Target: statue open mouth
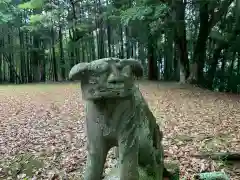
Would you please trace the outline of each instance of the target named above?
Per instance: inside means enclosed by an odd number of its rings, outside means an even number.
[[[123,84],[125,83],[108,83],[107,85],[107,89],[123,89],[125,85]]]
[[[125,84],[123,83],[109,83],[105,86],[99,87],[96,89],[96,91],[101,92],[111,92],[120,91],[124,90],[125,86]]]
[[[107,98],[115,98],[119,96],[119,97],[123,97],[129,95],[130,92],[131,94],[131,90],[125,88],[125,84],[123,83],[114,83],[116,84],[108,83],[110,84],[106,84],[108,85],[104,87],[99,87],[94,90],[93,91],[94,96],[104,98],[104,97]]]

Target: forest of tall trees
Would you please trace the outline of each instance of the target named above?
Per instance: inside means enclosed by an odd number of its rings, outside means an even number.
[[[0,83],[23,83],[53,81],[63,81],[68,79],[68,72],[73,65],[79,62],[88,62],[102,57],[136,58],[141,61],[145,69],[145,77],[151,80],[179,81],[183,83],[193,83],[212,90],[238,93],[240,89],[240,49],[237,45],[240,45],[240,0],[64,0],[0,0]]]

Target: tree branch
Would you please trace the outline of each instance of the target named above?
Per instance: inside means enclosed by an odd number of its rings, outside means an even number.
[[[210,153],[196,154],[191,156],[193,157],[202,159],[206,159],[209,158],[213,160],[220,160],[235,161],[240,161],[240,153],[236,152],[222,152],[218,153]]]
[[[209,25],[210,29],[215,26],[218,21],[219,21],[222,16],[225,16],[228,11],[228,7],[230,6],[233,1],[234,0],[224,0],[226,1],[222,2],[220,6],[218,11],[214,12],[213,10],[211,14],[211,19],[209,21]]]

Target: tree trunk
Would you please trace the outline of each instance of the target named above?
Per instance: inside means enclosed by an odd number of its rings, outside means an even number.
[[[24,34],[19,26],[18,31],[19,35],[20,51],[20,63],[21,69],[20,67],[21,71],[20,69],[21,79],[22,83],[26,83],[26,77],[25,73],[26,69],[25,71],[26,65],[25,61],[24,48],[25,50],[24,43]]]
[[[4,53],[0,52],[0,83],[4,82],[4,67],[3,58],[3,54]],[[0,40],[0,48],[3,48],[4,44],[4,37],[1,37]],[[4,34],[2,32],[2,27],[0,30],[1,30],[0,33]]]
[[[213,89],[213,83],[215,75],[218,62],[219,58],[220,58],[221,52],[225,47],[225,44],[221,44],[214,50],[213,57],[213,58],[210,64],[210,67],[207,73],[206,86],[206,87],[210,89]]]
[[[26,59],[26,65],[25,69],[26,67],[26,72],[27,82],[30,83],[32,82],[31,70],[30,63],[30,58],[29,47],[27,46],[25,47]],[[29,41],[30,37],[28,36],[30,36],[28,32],[26,32],[25,37],[26,44],[29,44],[30,43],[30,39]]]
[[[167,28],[166,32],[166,36],[165,40],[166,40],[165,50],[165,54],[164,71],[164,80],[171,80],[173,76],[173,46],[174,34],[172,33],[174,33],[172,28]]]
[[[111,47],[111,26],[109,18],[107,20],[107,35],[108,49],[108,56],[111,57],[112,56]],[[108,7],[109,3],[108,0],[106,0],[106,4]]]
[[[78,20],[77,16],[76,15],[76,9],[74,0],[70,0],[70,1],[72,8],[73,21],[73,25],[71,29],[72,29],[72,34],[70,30],[69,29],[69,34],[72,41],[74,45],[73,46],[73,51],[71,55],[73,57],[72,61],[74,62],[73,64],[79,63],[78,62],[80,58],[79,52],[79,48],[77,47],[76,46],[77,43],[75,43],[79,40],[78,33],[78,29],[76,27],[76,23]]]
[[[124,47],[123,34],[123,29],[121,24],[119,25],[120,37],[120,47],[119,58],[123,58],[122,59],[124,58]]]
[[[2,54],[0,52],[0,85],[3,81],[3,79],[2,75],[3,73],[2,74],[3,71],[3,67],[2,58]]]
[[[108,56],[111,57],[112,56],[111,47],[111,31],[110,22],[108,19],[107,24],[107,34],[108,48]]]
[[[96,59],[96,55],[95,50],[96,49],[94,41],[94,36],[92,35],[93,38],[92,39],[91,43],[92,55],[92,59],[95,60]]]
[[[148,56],[147,54],[148,58],[148,79],[151,80],[158,80],[158,71],[157,62],[155,54],[155,47],[156,43],[155,40],[156,40],[150,32],[149,31],[148,42]]]
[[[232,85],[236,83],[232,83],[233,72],[234,68],[234,63],[236,59],[236,52],[233,52],[231,64],[228,70],[228,75],[227,84],[227,88],[226,92],[230,92],[233,91],[231,92],[236,93],[236,89],[237,85]]]
[[[238,57],[237,70],[237,75],[240,76],[240,53],[238,51]]]
[[[102,9],[100,0],[97,0],[96,5],[97,3],[96,7],[97,17],[96,22],[96,26],[97,24],[96,28],[99,29],[99,32],[97,36],[98,42],[97,41],[98,49],[98,57],[99,59],[104,58],[104,31],[105,33],[103,26],[103,18],[101,17],[100,16],[102,12],[102,10],[100,9]]]
[[[55,43],[54,45],[55,39],[55,32],[53,27],[51,28],[52,36],[51,42],[52,44],[52,56],[53,70],[53,75],[54,81],[58,81],[57,65],[57,63],[55,49]]]
[[[62,28],[60,24],[59,31],[59,43],[60,59],[60,68],[61,76],[62,80],[65,80],[66,76],[65,69],[66,68],[65,63],[64,56],[63,45]]]
[[[197,40],[195,49],[194,50],[193,60],[195,61],[193,65],[194,66],[196,66],[196,70],[195,68],[192,69],[194,69],[191,73],[189,79],[190,82],[195,82],[199,84],[200,84],[203,82],[204,74],[203,76],[203,71],[206,55],[206,42],[210,31],[208,19],[209,19],[208,8],[208,3],[202,3],[200,9],[200,26]]]
[[[146,57],[144,50],[144,45],[143,44],[139,42],[138,45],[138,55],[140,55],[136,58],[140,59],[140,60],[142,64],[144,69],[144,70],[145,75],[147,71],[145,70],[147,70]]]
[[[129,33],[129,28],[127,27],[125,27],[125,33],[126,41],[125,45],[126,51],[126,58],[130,58],[131,51],[130,46],[130,42],[129,38],[130,40]]]
[[[38,36],[34,35],[33,38],[33,48],[34,48],[31,52],[31,64],[33,71],[32,70],[33,78],[33,82],[39,82],[40,80],[40,54],[39,56],[40,48],[39,50],[40,41]]]
[[[40,81],[42,82],[45,82],[46,80],[46,60],[44,56],[43,59],[40,69],[41,75]]]
[[[175,29],[175,42],[179,56],[180,80],[179,78],[180,83],[184,84],[186,80],[189,76],[190,72],[189,71],[189,62],[187,48],[186,32],[185,15],[185,8],[186,0],[182,1],[175,0],[175,9],[176,13],[175,17],[176,19],[177,25]]]
[[[225,90],[225,85],[226,79],[225,75],[226,61],[226,57],[229,52],[227,51],[229,50],[225,50],[225,52],[223,52],[223,57],[221,62],[222,62],[221,68],[221,72],[220,83],[219,91],[222,92]]]
[[[9,64],[9,73],[10,71],[9,76],[9,81],[10,83],[14,83],[15,82],[14,71],[13,66],[14,68],[13,55],[11,49],[9,49],[8,55],[8,59],[7,57]],[[12,33],[11,29],[10,32],[8,34],[8,45],[12,47],[12,36],[11,31]]]

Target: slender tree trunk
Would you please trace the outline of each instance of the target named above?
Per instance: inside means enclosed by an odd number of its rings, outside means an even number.
[[[180,64],[179,55],[179,51],[177,47],[176,48],[176,44],[175,43],[174,54],[174,68],[175,78],[176,80],[181,82],[180,79]],[[183,83],[185,83],[185,76],[185,74],[183,79],[184,81]]]
[[[34,48],[31,52],[31,64],[33,71],[32,70],[33,78],[33,82],[39,82],[40,80],[40,53],[39,55],[40,51],[40,41],[38,36],[34,35],[33,38],[33,48]]]
[[[111,57],[112,56],[111,47],[111,26],[109,18],[107,20],[107,35],[108,49],[108,56]],[[106,0],[106,4],[109,5],[109,4],[108,0]]]
[[[99,16],[103,13],[102,12],[101,1],[99,0],[97,0],[97,7],[96,5],[97,10],[96,10],[98,18],[97,19],[97,29],[99,29],[98,40],[98,58],[101,59],[99,58],[104,58],[104,33],[105,35],[103,25],[104,21],[103,23],[103,18]]]
[[[233,91],[231,92],[236,93],[237,91],[237,85],[232,85],[236,83],[231,82],[234,80],[232,80],[234,67],[234,63],[236,59],[236,52],[233,52],[231,64],[228,71],[227,87],[227,90],[225,91],[229,92]]]
[[[78,33],[78,29],[76,28],[76,24],[78,20],[77,16],[76,15],[76,11],[75,2],[74,0],[70,0],[70,1],[72,8],[73,21],[73,25],[71,29],[72,29],[72,34],[70,30],[69,33],[69,34],[74,45],[73,46],[73,54],[71,56],[73,55],[74,58],[72,59],[74,62],[73,64],[79,63],[78,62],[80,58],[79,49],[80,48],[76,46],[78,39],[79,41]]]
[[[155,46],[156,44],[155,39],[156,41],[155,36],[154,38],[150,32],[149,31],[148,40],[148,79],[151,80],[158,80],[158,71],[157,62],[155,54]]]
[[[166,34],[166,39],[165,37],[166,42],[165,49],[165,56],[166,54],[164,65],[164,80],[171,80],[173,74],[172,70],[173,66],[172,68],[173,60],[173,39],[174,41],[173,36],[174,36],[173,32],[173,28],[168,28]]]
[[[144,52],[144,45],[143,44],[139,42],[138,45],[138,51],[139,57],[136,58],[140,59],[143,66],[146,71],[146,61],[145,63],[146,59],[145,56],[146,58],[146,56]]]
[[[43,59],[42,64],[40,69],[41,73],[41,77],[40,81],[43,82],[47,81],[46,80],[46,60],[44,56]]]
[[[0,85],[3,81],[2,73],[3,71],[3,67],[2,58],[2,54],[0,52]]]
[[[131,52],[130,46],[129,35],[129,31],[128,27],[125,27],[125,31],[126,41],[125,45],[126,51],[126,58],[130,58],[130,50]]]
[[[1,84],[4,80],[4,72],[3,74],[4,70],[3,55],[3,54],[4,53],[0,52],[0,82]],[[1,37],[0,40],[0,48],[3,48],[4,44],[4,37]],[[0,33],[4,34],[2,32],[2,28],[0,28]]]
[[[221,63],[222,61],[221,65],[222,63],[221,68],[220,84],[219,91],[221,92],[225,90],[225,84],[226,80],[225,76],[226,62],[226,58],[228,51],[226,50],[222,53],[224,54]]]
[[[19,33],[20,49],[20,56],[21,72],[21,79],[23,83],[26,83],[26,74],[25,76],[26,69],[25,71],[26,67],[25,58],[24,51],[24,47],[25,49],[24,44],[24,34],[19,27],[18,31],[19,29]]]
[[[91,47],[92,53],[92,60],[95,60],[96,59],[96,55],[95,51],[96,47],[95,48],[94,37],[92,33]]]
[[[210,67],[207,74],[207,79],[206,84],[207,88],[213,89],[213,83],[217,67],[218,63],[219,58],[220,60],[221,51],[225,48],[225,44],[220,44],[220,46],[219,44],[215,50],[214,49],[213,57],[210,64]]]
[[[237,75],[240,76],[240,53],[238,51],[238,58],[237,71]]]
[[[121,45],[120,50],[119,58],[124,58],[124,48],[123,35],[123,29],[121,25],[119,25],[120,37],[120,47]]]
[[[9,76],[9,81],[10,83],[14,83],[15,81],[14,73],[13,66],[14,68],[13,55],[11,49],[10,50],[8,54],[8,59],[7,57],[9,64],[9,73],[10,71],[9,75],[10,77]],[[11,46],[12,46],[12,36],[11,31],[12,33],[11,29],[10,32],[8,34],[8,45]]]
[[[185,8],[186,0],[182,1],[174,0],[174,5],[175,9],[173,7],[173,11],[175,10],[176,12],[175,16],[177,23],[177,25],[175,29],[175,44],[176,44],[179,56],[180,79],[180,83],[182,83],[184,84],[190,73],[189,70],[189,62],[187,48],[186,32],[185,15]]]
[[[66,76],[65,69],[66,67],[64,57],[63,42],[62,27],[60,24],[59,31],[59,43],[60,59],[60,68],[61,76],[62,80],[65,80]]]
[[[29,53],[30,55],[29,51],[29,47],[26,46],[25,49],[25,54],[26,60],[25,58],[26,65],[25,70],[26,68],[26,72],[25,75],[26,73],[27,82],[30,83],[32,82],[32,77],[30,71],[31,70],[30,67],[30,58]],[[25,40],[26,44],[29,44],[29,34],[27,31],[25,34]]]
[[[111,57],[112,56],[111,47],[111,31],[110,22],[108,19],[107,26],[107,33],[108,47],[108,56]]]
[[[54,81],[58,81],[57,65],[57,63],[55,51],[55,45],[54,47],[55,43],[54,45],[55,39],[55,32],[52,26],[51,30],[52,36],[51,44],[52,42],[52,56],[53,70]]]

